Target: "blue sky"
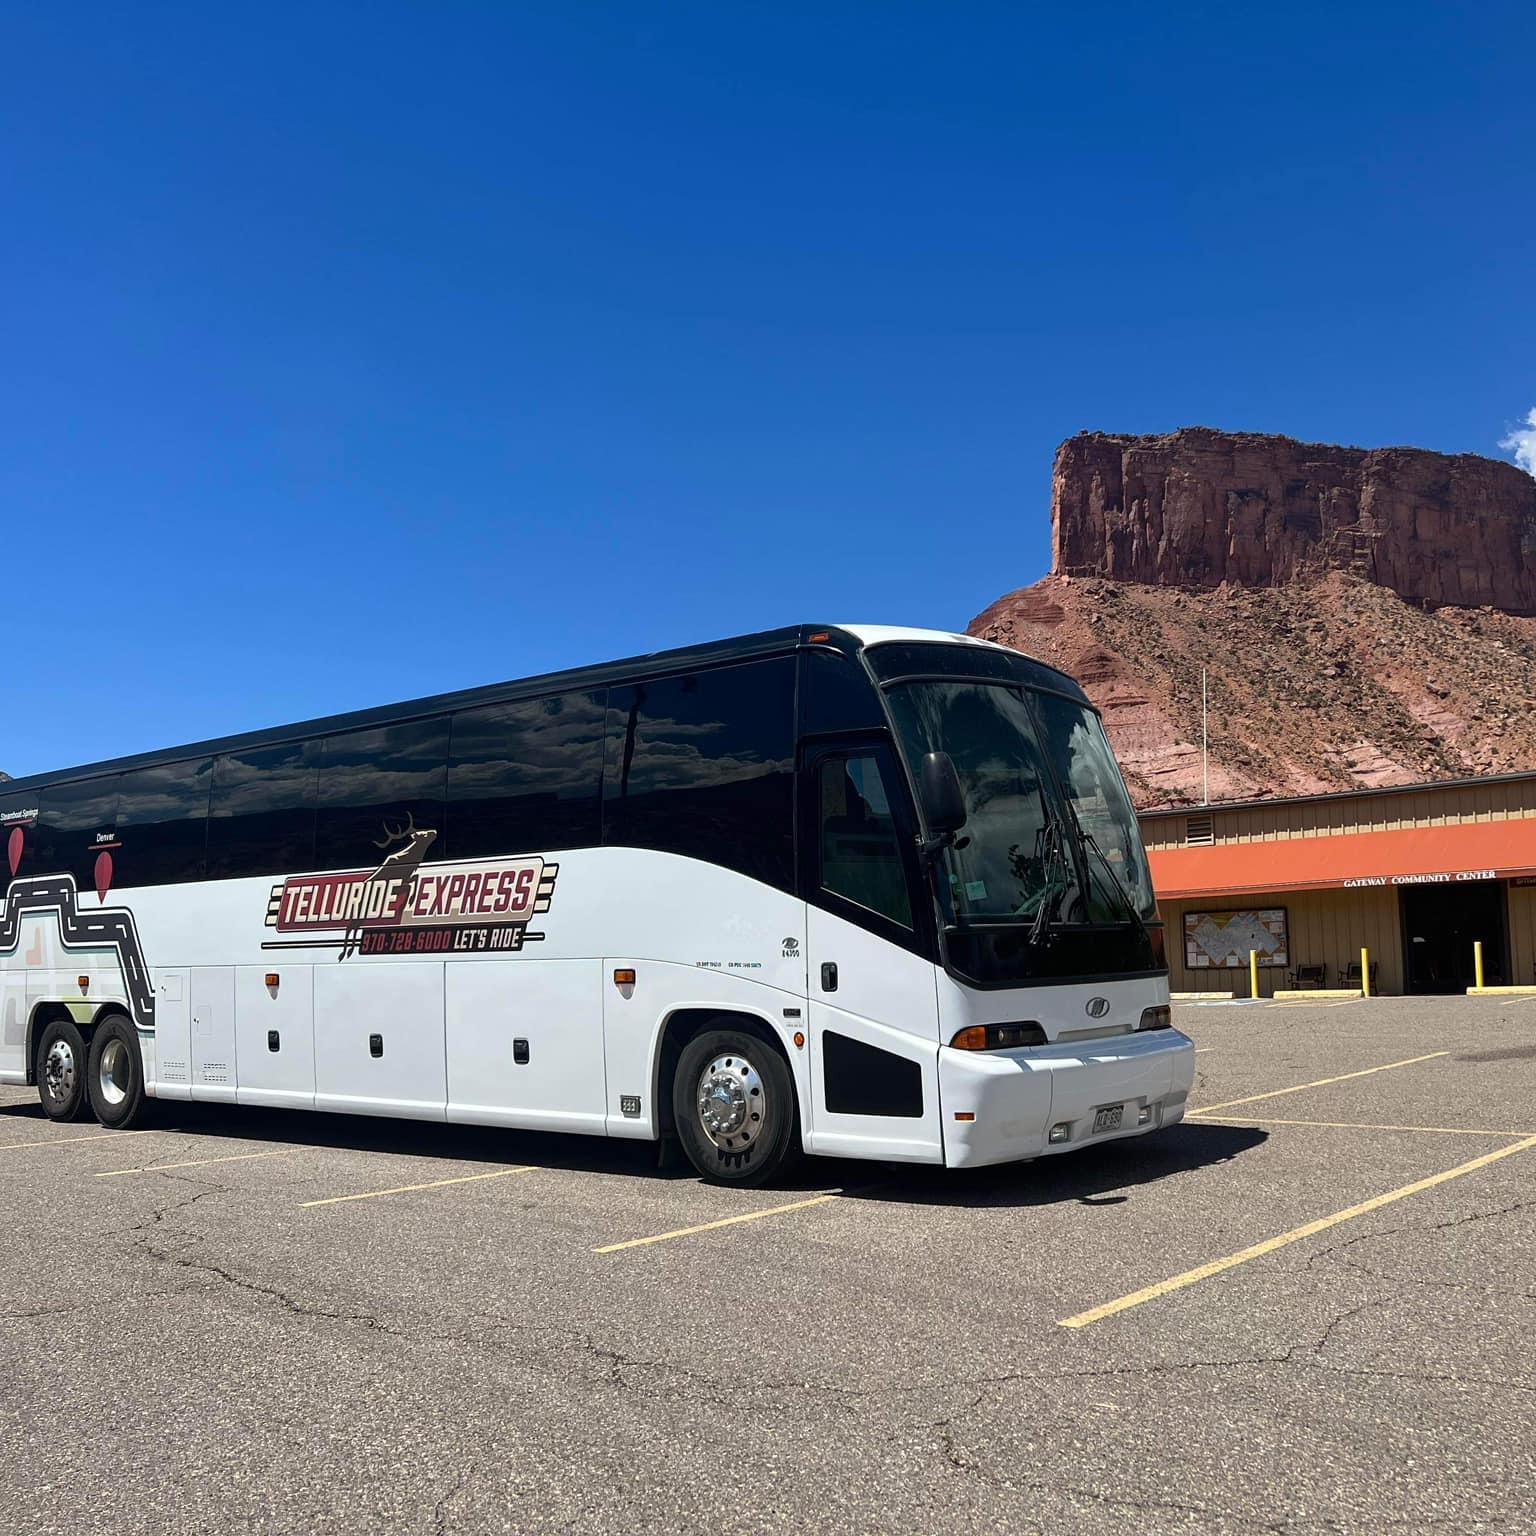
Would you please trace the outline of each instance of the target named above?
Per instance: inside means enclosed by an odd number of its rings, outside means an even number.
[[[955,627],[1048,568],[1048,472],[1055,443],[1079,429],[1157,431],[1191,423],[1490,454],[1536,403],[1536,96],[1530,74],[1536,25],[1529,5],[1129,6],[742,4],[338,5],[0,6],[0,488],[12,654],[0,766],[15,774],[787,622],[867,620]]]

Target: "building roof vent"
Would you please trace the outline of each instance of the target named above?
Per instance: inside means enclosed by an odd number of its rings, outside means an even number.
[[[1186,818],[1185,840],[1186,846],[1208,846],[1214,844],[1214,829],[1213,818],[1209,813],[1200,815],[1191,815]]]

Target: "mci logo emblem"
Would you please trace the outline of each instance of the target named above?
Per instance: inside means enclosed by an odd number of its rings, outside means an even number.
[[[1099,996],[1095,996],[1086,1002],[1085,1011],[1089,1017],[1096,1020],[1102,1019],[1109,1013],[1111,1006],[1109,999]]]

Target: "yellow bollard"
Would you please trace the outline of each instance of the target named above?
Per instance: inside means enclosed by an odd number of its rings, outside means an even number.
[[[1251,948],[1250,953],[1250,976],[1251,996],[1252,1000],[1259,1000],[1259,985],[1257,951]]]
[[[1361,977],[1362,997],[1367,998],[1371,997],[1370,981],[1369,950],[1363,946],[1361,950]]]
[[[1476,988],[1480,990],[1484,988],[1484,971],[1483,950],[1482,941],[1474,941],[1474,963]]]

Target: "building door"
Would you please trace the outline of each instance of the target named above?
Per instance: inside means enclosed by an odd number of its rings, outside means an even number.
[[[1493,986],[1508,980],[1505,898],[1502,882],[1484,881],[1401,887],[1400,891],[1404,933],[1406,989],[1411,994],[1460,994],[1475,983],[1473,942],[1482,941],[1486,982]]]

